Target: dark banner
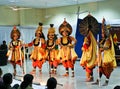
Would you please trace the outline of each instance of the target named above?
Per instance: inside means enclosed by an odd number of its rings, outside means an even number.
[[[81,48],[83,43],[84,37],[84,36],[80,34],[79,27],[79,25],[82,20],[83,19],[78,19],[77,22],[76,32],[75,37],[77,41],[75,48],[75,50],[79,58],[80,58],[82,53]]]

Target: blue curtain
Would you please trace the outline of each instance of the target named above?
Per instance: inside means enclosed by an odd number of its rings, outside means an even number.
[[[79,58],[80,58],[82,53],[81,48],[83,43],[84,37],[85,36],[81,35],[79,29],[80,31],[79,26],[79,25],[82,20],[83,19],[78,19],[77,22],[76,32],[75,37],[77,41],[75,48],[75,50]]]

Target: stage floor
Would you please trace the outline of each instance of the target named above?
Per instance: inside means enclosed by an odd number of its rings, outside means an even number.
[[[85,70],[83,70],[83,68],[79,65],[79,61],[76,61],[75,66],[75,77],[71,77],[71,70],[69,70],[70,74],[68,77],[64,77],[63,75],[65,72],[65,70],[63,66],[61,65],[58,66],[57,70],[57,74],[55,75],[53,74],[49,75],[49,66],[48,62],[45,62],[42,69],[42,74],[39,74],[38,69],[37,70],[36,74],[34,75],[34,79],[33,83],[34,83],[33,85],[34,89],[44,89],[48,78],[51,76],[51,77],[55,77],[56,78],[58,83],[57,88],[58,89],[113,89],[116,85],[120,85],[120,67],[118,67],[115,69],[114,70],[109,81],[109,85],[107,86],[102,86],[94,85],[90,84],[93,82],[85,82],[86,77],[85,76]],[[22,80],[23,76],[21,70],[21,69],[18,65],[17,67],[17,75],[13,81],[12,85],[16,83],[17,83],[21,84],[20,83]],[[8,63],[6,66],[0,66],[2,68],[3,72],[3,74],[8,73],[8,72],[13,73],[13,69],[11,64]],[[32,65],[31,60],[27,60],[25,63],[26,73],[30,73],[30,72],[32,69]],[[97,66],[94,70],[94,79],[95,81],[98,75],[97,72]],[[105,79],[104,75],[101,80],[101,84],[103,84],[105,80]],[[35,84],[39,84],[40,82],[41,86]]]

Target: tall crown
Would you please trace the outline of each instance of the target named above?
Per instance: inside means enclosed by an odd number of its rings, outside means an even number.
[[[44,25],[40,22],[39,21],[39,25],[37,29],[36,30],[35,34],[39,32],[42,32],[43,27],[41,26]]]
[[[105,18],[103,18],[102,23],[102,33],[105,33]]]
[[[72,32],[72,26],[67,22],[65,18],[64,19],[63,23],[59,26],[59,32],[62,36],[62,33],[65,29],[68,33],[69,36]]]
[[[11,39],[13,39],[13,35],[16,34],[18,35],[18,40],[20,38],[21,34],[19,30],[16,26],[14,26],[11,32]]]
[[[105,22],[105,18],[103,18],[102,23],[102,33],[106,35],[108,37],[110,33],[109,30],[111,27],[110,25],[106,25]]]

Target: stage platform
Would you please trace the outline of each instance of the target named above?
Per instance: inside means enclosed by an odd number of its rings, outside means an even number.
[[[115,68],[112,74],[110,79],[109,84],[108,86],[103,86],[94,85],[90,84],[93,82],[85,82],[86,77],[85,76],[85,70],[83,70],[83,68],[79,65],[79,61],[76,61],[75,66],[75,77],[71,77],[71,70],[69,70],[70,74],[68,77],[63,76],[63,75],[65,72],[65,70],[63,66],[61,65],[58,66],[57,70],[57,74],[55,75],[53,74],[49,75],[49,65],[47,61],[46,61],[43,66],[42,70],[42,74],[41,75],[38,71],[38,68],[36,74],[34,74],[34,78],[33,85],[34,89],[45,89],[45,86],[47,81],[50,76],[56,78],[58,82],[57,88],[55,89],[113,89],[116,85],[120,85],[120,69],[119,65],[116,69]],[[20,84],[22,80],[23,76],[21,70],[21,69],[18,65],[17,67],[17,75],[13,81],[12,85],[14,85],[16,83]],[[2,69],[4,74],[9,72],[12,73],[13,73],[13,69],[11,64],[9,63],[5,66],[0,66]],[[26,73],[30,73],[32,69],[32,65],[31,60],[28,60],[24,63],[26,64],[25,68],[26,66]],[[94,79],[95,81],[98,76],[97,71],[97,66],[94,70]],[[105,79],[104,75],[101,80],[101,85],[104,83]],[[39,85],[40,84],[42,85]]]

